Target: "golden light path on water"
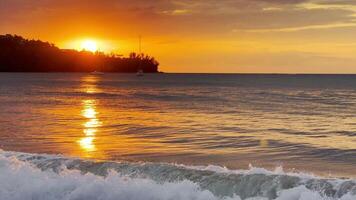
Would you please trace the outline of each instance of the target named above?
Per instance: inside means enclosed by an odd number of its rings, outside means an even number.
[[[86,157],[91,157],[91,152],[92,152],[96,151],[96,147],[95,143],[96,135],[98,131],[98,128],[102,126],[102,122],[98,119],[97,114],[98,116],[98,112],[96,109],[96,103],[97,103],[95,99],[86,99],[82,101],[83,108],[81,112],[81,116],[83,116],[86,120],[83,124],[83,136],[78,142],[82,150],[86,153]],[[96,82],[99,80],[95,77],[88,76],[83,78],[84,88],[84,92],[87,93],[93,93],[97,91],[96,86]]]

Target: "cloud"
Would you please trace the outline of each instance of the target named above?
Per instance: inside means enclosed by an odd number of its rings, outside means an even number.
[[[356,2],[353,0],[321,0],[316,2],[319,4],[324,5],[356,5]]]
[[[254,32],[292,32],[305,30],[342,28],[354,26],[356,15],[356,8],[355,1],[347,0],[236,0],[108,0],[104,1],[94,0],[64,0],[60,1],[48,0],[29,1],[25,0],[0,0],[0,15],[2,19],[0,23],[0,31],[10,24],[16,22],[21,24],[30,19],[34,25],[39,24],[43,21],[54,23],[65,19],[70,22],[81,21],[106,25],[107,28],[116,24],[133,29],[140,26],[153,34],[167,34],[177,32],[184,34],[228,34],[232,31],[237,32],[241,31]]]
[[[246,32],[257,33],[276,32],[292,32],[310,30],[315,30],[326,29],[339,28],[352,27],[356,27],[356,22],[354,23],[343,23],[331,24],[315,25],[296,27],[285,28],[267,29],[251,29],[245,30]],[[234,32],[237,32],[237,30],[234,30]]]

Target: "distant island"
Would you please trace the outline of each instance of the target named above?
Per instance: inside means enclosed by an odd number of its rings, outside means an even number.
[[[95,71],[108,72],[135,73],[139,70],[141,70],[146,73],[157,73],[159,64],[153,57],[142,54],[131,53],[128,58],[115,54],[108,55],[101,52],[80,51],[69,49],[61,49],[50,43],[37,40],[31,40],[15,35],[7,34],[5,35],[0,35],[0,72],[91,72]]]

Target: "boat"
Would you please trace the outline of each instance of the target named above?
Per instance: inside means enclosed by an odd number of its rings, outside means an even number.
[[[105,73],[98,71],[94,71],[90,73],[93,75],[103,75]]]
[[[136,76],[143,76],[143,69],[142,71],[141,69],[137,71]]]

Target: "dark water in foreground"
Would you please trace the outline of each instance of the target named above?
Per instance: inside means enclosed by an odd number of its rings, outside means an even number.
[[[45,74],[0,73],[0,148],[4,150],[0,155],[0,177],[17,181],[13,168],[17,168],[16,175],[31,171],[29,179],[39,180],[53,178],[54,183],[68,184],[78,190],[77,183],[59,172],[58,166],[92,173],[101,176],[112,177],[106,179],[78,174],[72,176],[80,176],[79,181],[102,180],[108,193],[118,187],[124,188],[121,194],[136,199],[130,192],[137,193],[137,188],[132,188],[132,181],[153,192],[151,199],[167,199],[171,196],[157,196],[163,187],[172,192],[172,199],[203,199],[264,197],[268,199],[325,199],[323,195],[335,199],[354,199],[356,170],[356,76],[348,75],[230,75],[186,74],[147,74],[141,78],[130,74],[110,74],[98,75],[61,73]],[[36,153],[58,154],[85,159],[120,161],[120,163],[105,162],[96,164],[85,160],[72,160],[67,157],[39,156],[32,154],[10,153],[9,151]],[[311,173],[324,177],[345,177],[345,180],[304,177],[301,172]],[[174,192],[187,190],[187,197],[175,198]],[[283,172],[269,172],[279,166],[283,166],[284,170],[295,174],[287,174]],[[52,198],[47,196],[43,199],[66,199],[60,195]],[[130,174],[129,179],[122,179],[122,174]],[[69,185],[61,191],[68,195]],[[110,169],[114,169],[121,175],[111,174]],[[113,195],[104,199],[121,199]],[[158,184],[149,189],[150,181]],[[160,163],[175,163],[183,165],[158,164]],[[47,174],[49,169],[58,173]],[[77,191],[80,200],[83,194]],[[244,172],[250,165],[255,166]],[[236,171],[217,166],[225,166]],[[38,168],[46,171],[38,173]]]

